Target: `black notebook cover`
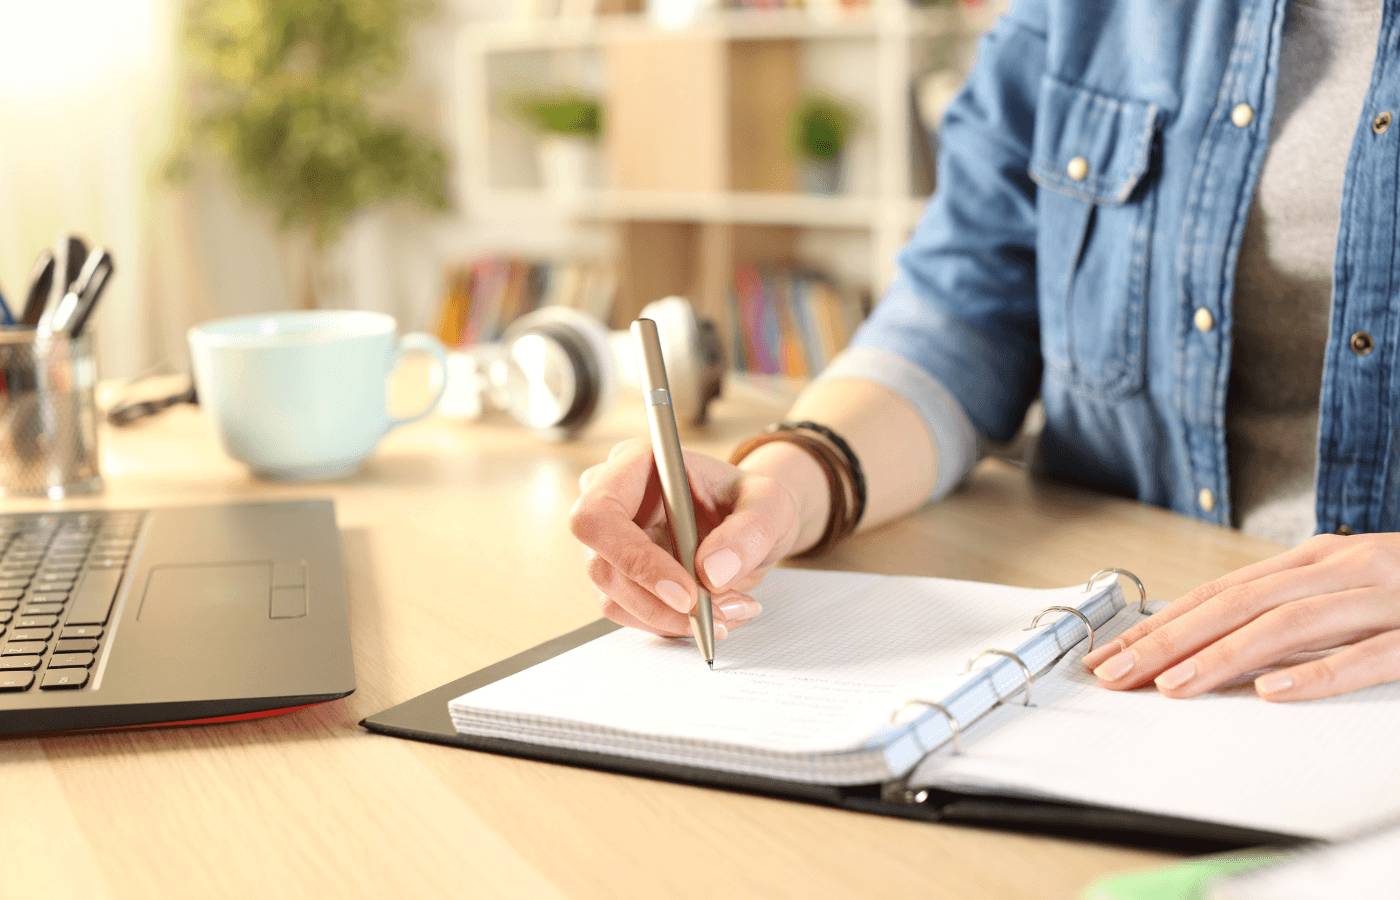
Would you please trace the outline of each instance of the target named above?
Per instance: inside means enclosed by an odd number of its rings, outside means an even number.
[[[581,645],[620,627],[606,620],[600,620],[362,720],[362,725],[370,731],[399,737],[543,761],[838,807],[854,811],[953,824],[1048,834],[1063,837],[1189,853],[1204,853],[1264,845],[1285,846],[1305,842],[1301,837],[1214,823],[1076,804],[931,791],[923,802],[910,804],[882,799],[880,785],[846,786],[816,785],[457,733],[447,710],[450,700]]]

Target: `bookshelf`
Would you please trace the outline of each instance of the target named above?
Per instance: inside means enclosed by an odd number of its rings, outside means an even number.
[[[920,9],[905,0],[875,0],[860,9],[729,9],[704,13],[682,28],[664,28],[636,9],[585,16],[469,23],[462,27],[457,41],[459,200],[474,218],[520,224],[549,223],[602,233],[619,274],[612,324],[620,328],[650,299],[680,293],[719,324],[729,347],[734,274],[743,267],[779,260],[819,262],[857,293],[877,298],[894,273],[894,257],[917,222],[933,178],[916,147],[925,137],[915,119],[911,85],[925,71],[965,65],[970,41],[985,28],[990,11],[969,12],[962,4]],[[503,111],[502,98],[516,92],[573,88],[602,97],[606,114],[600,181],[560,204],[544,193],[533,170],[532,138]],[[805,92],[816,90],[840,96],[861,109],[861,125],[848,153],[847,191],[836,195],[805,194],[786,146],[787,113]],[[636,6],[635,0],[604,0],[611,8]]]

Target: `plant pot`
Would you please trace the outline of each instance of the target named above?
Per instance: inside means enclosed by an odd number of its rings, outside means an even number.
[[[844,171],[843,158],[837,157],[832,159],[821,159],[809,158],[802,164],[802,177],[804,189],[811,194],[835,195],[842,192]]]
[[[582,137],[563,135],[546,135],[539,138],[536,149],[540,179],[544,192],[551,202],[559,205],[572,206],[581,202],[588,191],[595,187],[600,166],[598,149],[594,141]]]

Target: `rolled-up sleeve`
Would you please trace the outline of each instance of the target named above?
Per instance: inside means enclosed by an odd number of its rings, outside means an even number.
[[[900,396],[918,412],[934,445],[937,459],[937,477],[925,501],[938,499],[950,492],[979,459],[982,441],[964,411],[950,393],[923,368],[895,353],[870,347],[851,347],[839,354],[813,384],[847,377],[877,383]]]
[[[1035,19],[1043,12],[1034,0],[1017,3],[980,43],[977,64],[945,116],[939,133],[938,188],[912,238],[899,257],[897,279],[851,342],[853,347],[889,351],[917,365],[956,400],[978,431],[997,442],[1014,436],[1037,392],[1041,368],[1035,270],[1035,187],[1028,174],[1035,104],[1045,60],[1045,38]]]

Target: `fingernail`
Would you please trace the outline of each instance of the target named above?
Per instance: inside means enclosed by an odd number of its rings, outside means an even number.
[[[1255,680],[1256,689],[1260,694],[1269,695],[1279,694],[1290,690],[1294,685],[1294,679],[1291,674],[1285,671],[1278,671],[1269,673],[1261,676]]]
[[[1110,656],[1126,649],[1124,642],[1119,639],[1115,639],[1085,655],[1082,661],[1086,667],[1093,668]]]
[[[1133,669],[1136,663],[1136,657],[1132,651],[1123,651],[1113,656],[1094,670],[1094,674],[1105,681],[1116,681],[1122,678]]]
[[[1197,673],[1197,663],[1193,660],[1188,660],[1177,665],[1158,676],[1154,681],[1159,688],[1170,690],[1178,688],[1193,679]]]
[[[716,589],[724,587],[736,576],[742,561],[732,549],[724,548],[708,556],[703,564],[706,575],[712,587]]]
[[[726,621],[735,623],[749,620],[758,615],[762,609],[761,605],[756,601],[745,599],[738,599],[724,604],[719,607],[723,613]]]
[[[692,605],[691,599],[687,591],[678,583],[668,580],[662,580],[655,585],[655,593],[669,606],[682,613],[688,613]]]
[[[722,640],[728,638],[728,629],[722,621],[715,619],[713,625],[713,632],[716,639]]]

